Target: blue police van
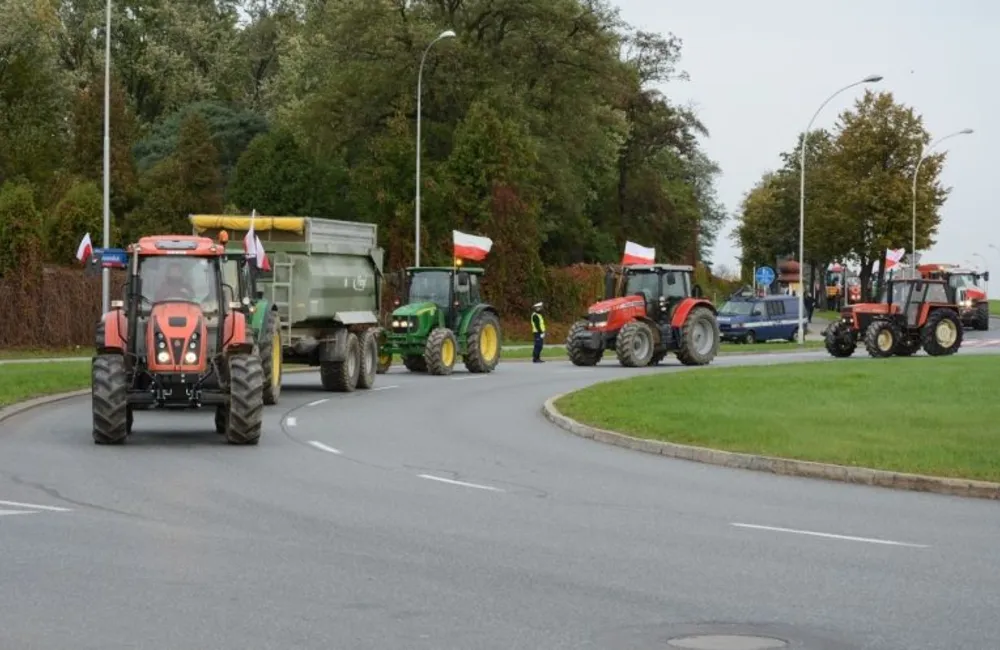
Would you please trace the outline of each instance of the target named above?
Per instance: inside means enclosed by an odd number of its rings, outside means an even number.
[[[798,332],[798,297],[789,295],[771,295],[760,297],[751,296],[743,297],[733,297],[718,309],[718,320],[722,340],[735,342],[752,343],[779,339],[790,341],[796,340]]]

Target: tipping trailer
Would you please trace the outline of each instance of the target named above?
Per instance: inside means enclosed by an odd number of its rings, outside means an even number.
[[[349,392],[358,388],[367,389],[373,387],[378,363],[379,313],[383,278],[384,250],[377,245],[377,224],[310,217],[283,217],[216,215],[191,215],[190,219],[196,234],[209,237],[228,239],[228,249],[242,253],[243,239],[252,225],[267,254],[271,269],[265,271],[244,260],[240,267],[241,277],[253,287],[248,308],[255,316],[258,305],[270,312],[281,342],[281,363],[293,363],[319,367],[324,390]],[[262,322],[254,317],[253,322],[263,329]],[[265,328],[260,336],[267,337]]]

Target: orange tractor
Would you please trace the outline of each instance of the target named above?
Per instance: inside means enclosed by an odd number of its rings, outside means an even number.
[[[248,301],[238,302],[233,287],[224,283],[225,246],[203,237],[169,235],[144,237],[126,249],[128,260],[124,300],[115,300],[98,325],[96,352],[92,364],[93,440],[98,444],[123,444],[132,430],[133,410],[149,407],[172,408],[215,407],[215,428],[229,443],[256,445],[261,435],[264,377],[262,366],[246,316]]]
[[[970,326],[977,330],[985,331],[989,330],[989,303],[986,292],[985,287],[980,284],[980,280],[989,281],[989,272],[981,273],[951,264],[924,264],[917,267],[921,277],[928,279],[940,279],[946,282],[951,295],[950,299],[959,306],[959,314],[963,325]]]
[[[692,285],[694,267],[663,264],[624,266],[620,272],[609,269],[605,279],[605,299],[589,307],[587,316],[573,324],[567,337],[566,348],[570,361],[578,366],[593,366],[600,362],[606,349],[614,349],[620,364],[627,367],[641,367],[659,364],[670,351],[685,365],[705,365],[710,363],[718,353],[721,337],[715,308],[709,300],[700,297],[700,287]]]
[[[958,313],[958,306],[952,303],[945,281],[911,278],[888,280],[879,303],[859,303],[843,309],[840,320],[826,330],[825,344],[827,351],[835,357],[851,357],[859,343],[863,343],[870,357],[911,356],[921,348],[930,356],[952,355],[959,350],[963,340],[963,331]]]

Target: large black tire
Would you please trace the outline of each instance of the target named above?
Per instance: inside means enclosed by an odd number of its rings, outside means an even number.
[[[472,373],[490,373],[496,368],[501,357],[502,341],[500,322],[494,313],[482,310],[469,325],[466,336],[466,353],[463,360],[467,370]]]
[[[893,356],[902,339],[902,334],[898,327],[893,322],[886,320],[874,320],[869,326],[865,333],[864,344],[869,355],[873,358],[887,358]]]
[[[410,355],[404,356],[403,361],[404,365],[409,371],[417,373],[426,373],[428,370],[426,362],[422,355]]]
[[[450,329],[442,327],[436,327],[429,335],[425,345],[425,349],[423,357],[429,374],[441,376],[451,374],[453,370],[458,354],[458,345],[456,337]]]
[[[276,311],[270,309],[265,317],[258,346],[261,363],[264,374],[264,405],[271,405],[277,404],[280,396],[283,365],[282,358],[282,347],[280,335],[280,317]]]
[[[389,352],[384,351],[385,339],[384,331],[380,329],[377,332],[377,341],[379,349],[378,362],[376,370],[376,374],[385,374],[392,365],[393,359],[393,355]]]
[[[651,363],[655,350],[655,340],[653,331],[648,324],[642,321],[630,321],[623,326],[619,332],[615,347],[616,354],[620,364],[626,367],[645,367]]]
[[[105,324],[103,318],[97,322],[95,330],[95,349],[99,349],[104,346],[105,334]]]
[[[225,433],[228,444],[257,445],[261,436],[263,411],[264,374],[260,358],[253,354],[237,354],[229,358],[229,406],[226,410],[227,419]]]
[[[589,340],[590,336],[587,321],[579,320],[574,323],[569,330],[566,342],[566,348],[567,354],[570,360],[574,365],[584,367],[594,366],[600,362],[603,356],[604,349],[594,350],[584,346],[584,342]]]
[[[228,407],[220,405],[216,407],[214,421],[216,433],[223,435],[226,433],[229,418],[228,411]]]
[[[123,356],[115,354],[96,355],[92,361],[92,397],[93,439],[96,444],[121,444],[125,442],[128,432],[127,378]]]
[[[376,373],[379,363],[379,349],[377,337],[378,328],[369,328],[362,333],[359,344],[360,350],[360,368],[357,381],[357,387],[363,389],[370,389],[374,386]]]
[[[989,305],[986,301],[977,305],[976,308],[975,318],[973,324],[975,330],[982,331],[988,331],[989,329],[990,318],[989,313]]]
[[[921,340],[924,351],[931,356],[942,356],[954,354],[961,346],[964,334],[961,322],[957,314],[949,309],[939,309],[932,311],[921,331]]]
[[[843,321],[838,321],[829,327],[826,331],[824,342],[827,350],[832,356],[839,358],[846,358],[851,356],[855,352],[857,345],[852,333],[851,326],[847,323]]]
[[[711,310],[704,306],[696,306],[690,312],[681,328],[680,346],[676,354],[678,359],[685,365],[692,366],[698,366],[710,364],[718,353],[721,341],[721,335],[717,320]]]
[[[361,348],[359,338],[352,332],[348,332],[347,337],[346,351],[344,361],[338,362],[321,362],[320,367],[320,375],[323,388],[328,391],[347,392],[352,392],[356,389],[361,368]]]

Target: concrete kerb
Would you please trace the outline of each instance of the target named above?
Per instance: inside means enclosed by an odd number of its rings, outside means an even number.
[[[1000,499],[1000,483],[930,476],[773,457],[726,451],[632,437],[621,433],[589,426],[563,415],[555,406],[556,401],[569,393],[564,393],[550,398],[544,402],[542,409],[543,416],[556,426],[577,436],[646,453],[738,469],[752,470],[784,475],[831,480],[841,482],[973,498]]]

